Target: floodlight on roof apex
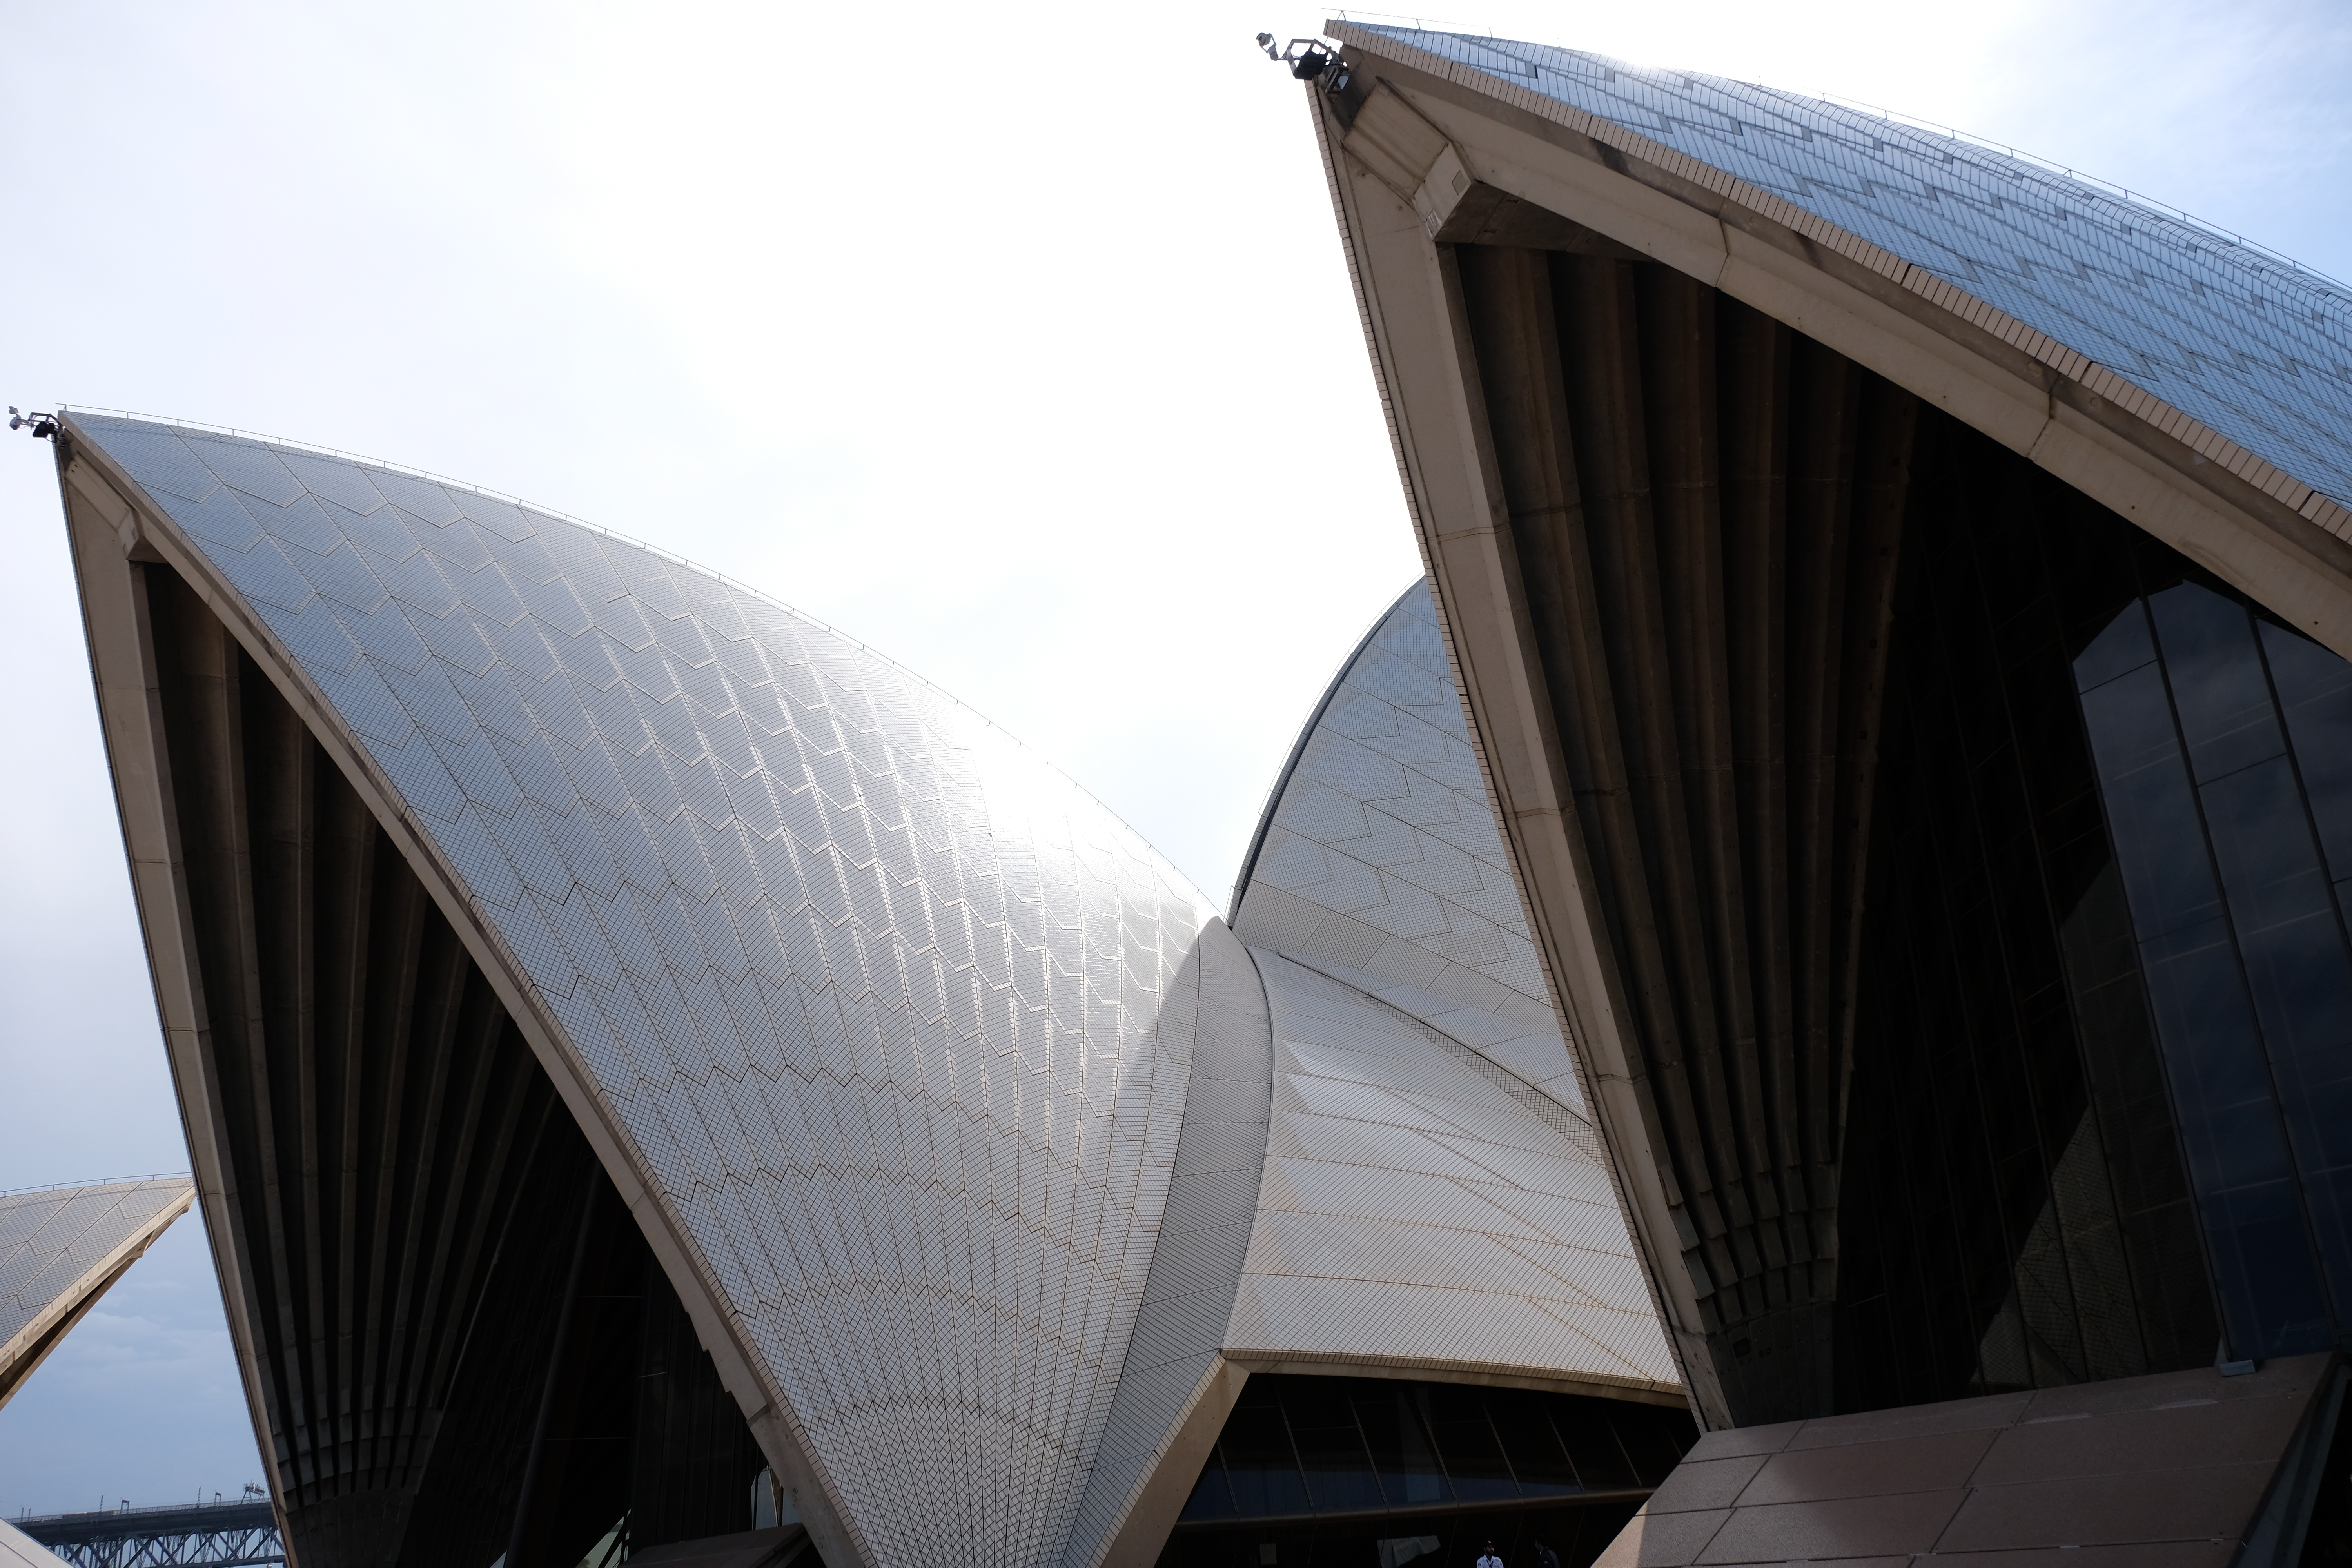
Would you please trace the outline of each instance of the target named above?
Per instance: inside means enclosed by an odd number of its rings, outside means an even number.
[[[1256,36],[1256,42],[1271,59],[1289,67],[1294,78],[1300,80],[1313,80],[1330,76],[1327,84],[1333,91],[1344,88],[1348,79],[1344,68],[1340,66],[1338,53],[1315,37],[1292,38],[1284,49],[1276,50],[1273,34],[1262,32]]]
[[[14,405],[8,405],[9,421],[7,426],[11,431],[28,426],[33,437],[37,438],[48,438],[54,437],[58,428],[54,414],[44,413],[22,413]]]
[[[260,1217],[209,1229],[233,1325],[257,1363],[297,1367],[313,1320],[255,1279],[357,1279],[394,1309],[406,1280],[458,1304],[425,1325],[438,1384],[386,1381],[363,1344],[300,1383],[247,1381],[290,1561],[362,1568],[345,1521],[352,1495],[395,1500],[402,1561],[575,1563],[632,1503],[635,1475],[604,1475],[614,1506],[572,1510],[552,1462],[576,1411],[635,1408],[642,1377],[680,1393],[647,1400],[644,1442],[668,1442],[663,1410],[731,1410],[703,1516],[630,1515],[651,1547],[750,1524],[731,1469],[756,1448],[831,1568],[1115,1568],[1147,1562],[1175,1526],[1213,1438],[1259,1365],[1511,1373],[1560,1398],[1616,1401],[1685,1422],[1671,1348],[1658,1326],[1515,891],[1426,592],[1393,605],[1317,711],[1255,837],[1231,923],[1120,823],[1057,774],[932,689],[792,611],[611,535],[496,498],[340,456],[112,415],[60,415],[61,481],[136,863],[194,867],[198,890],[141,885],[169,1040],[215,1039],[271,1066],[244,1081],[310,1091],[320,1048],[363,1098],[310,1125],[440,1129],[434,1145],[365,1136],[372,1198],[329,1240],[342,1188],[267,1183],[235,1173],[263,1141],[204,1132],[192,1145],[218,1191]],[[1464,1156],[1398,1122],[1388,1178],[1294,1124],[1315,1097],[1475,1107],[1482,1186],[1530,1216],[1507,1222],[1557,1262],[1513,1264],[1505,1238],[1450,1240],[1443,1270],[1399,1283],[1388,1257]],[[290,877],[209,880],[222,857],[181,854],[167,838],[183,807],[195,843],[255,841],[242,825],[324,797],[365,877],[330,855]],[[247,735],[284,737],[242,794],[167,793],[168,734],[151,715],[191,714],[241,758]],[[362,996],[400,1026],[261,1035],[259,1008],[206,1001],[252,972],[262,994]],[[195,943],[253,931],[392,931],[386,942],[276,942],[263,970]],[[1269,1147],[1292,1163],[1274,1179],[1295,1253],[1251,1250]],[[873,973],[963,975],[859,1025]],[[225,1127],[250,1098],[198,1093],[180,1079],[185,1116]],[[428,1224],[485,1239],[448,1263],[403,1238]],[[853,1268],[824,1252],[853,1207],[875,1258]],[[838,1195],[833,1150],[858,1150],[856,1187]],[[722,1180],[751,1203],[680,1200]],[[633,1316],[637,1358],[604,1356]],[[368,1431],[424,1432],[397,1452]]]

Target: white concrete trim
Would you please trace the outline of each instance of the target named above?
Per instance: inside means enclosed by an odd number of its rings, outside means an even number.
[[[79,595],[95,695],[170,1069],[191,1156],[196,1205],[203,1215],[255,1435],[282,1530],[285,1520],[264,1369],[249,1327],[255,1316],[236,1257],[237,1221],[222,1137],[220,1084],[205,1070],[208,1027],[190,931],[193,921],[163,754],[160,696],[140,583],[129,567],[134,553],[146,552],[139,515],[112,480],[70,447],[60,452],[60,489]]]
[[[1403,68],[1381,79],[1449,137],[1477,177],[1684,271],[1817,339],[2039,463],[2097,500],[2156,532],[2340,654],[2352,654],[2352,508],[2268,462],[2132,382],[1935,274],[1767,192],[1644,136],[1517,84],[1340,20],[1325,31],[1359,54]],[[2062,402],[2114,411],[2108,420],[2074,426],[2075,440],[2044,441]],[[1581,155],[1525,121],[1546,121],[1593,144]],[[1599,151],[1646,166],[1621,174]],[[1822,253],[1859,269],[1841,276]],[[2177,493],[2160,505],[2153,492],[2160,486]]]
[[[1310,88],[1310,104],[1326,147],[1333,193],[1415,529],[1480,768],[1520,874],[1518,890],[1585,1098],[1607,1129],[1608,1171],[1694,1411],[1705,1426],[1727,1419],[1704,1342],[1698,1298],[1676,1249],[1664,1249],[1655,1238],[1675,1238],[1672,1206],[1629,1056],[1598,916],[1580,893],[1591,884],[1551,721],[1549,690],[1525,613],[1507,516],[1485,431],[1482,393],[1464,377],[1457,306],[1437,247],[1416,212],[1386,183],[1341,150],[1343,133],[1324,97]],[[1687,224],[1673,203],[1626,183],[1631,224],[1654,239],[1690,247],[1719,230]],[[1536,898],[1538,888],[1565,888],[1558,925]],[[1474,176],[1496,184],[1496,163],[1475,151],[1465,161]]]
[[[136,893],[167,1032],[173,1039],[173,1070],[226,1294],[236,1273],[226,1246],[231,1222],[212,1085],[191,1096],[201,1075],[203,1014],[183,872],[162,781],[166,778],[152,654],[141,644],[128,567],[87,559],[114,544],[113,562],[126,561],[130,541],[177,573],[200,595],[303,721],[401,851],[497,994],[622,1197],[688,1310],[697,1333],[827,1563],[835,1568],[868,1568],[874,1560],[783,1396],[758,1373],[759,1360],[682,1223],[659,1205],[640,1154],[486,914],[477,908],[433,839],[292,656],[157,503],[68,415],[61,419],[71,454],[66,486],[69,518],[83,496],[75,549],[114,780],[122,806]],[[272,1453],[257,1352],[231,1292],[231,1321],[264,1453]],[[119,513],[92,503],[89,497],[110,498]]]
[[[0,1407],[4,1407],[56,1347],[56,1341],[45,1347],[41,1342],[64,1324],[69,1324],[91,1309],[111,1285],[194,1202],[195,1191],[191,1182],[186,1190],[119,1241],[0,1345]]]

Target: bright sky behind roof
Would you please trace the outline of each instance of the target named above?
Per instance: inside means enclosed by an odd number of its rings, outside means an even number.
[[[239,0],[183,5],[0,5],[0,133],[11,157],[0,193],[0,401],[130,407],[363,451],[506,491],[652,540],[827,620],[950,690],[1057,763],[1219,897],[1295,730],[1360,630],[1418,571],[1299,91],[1250,47],[1254,32],[1311,33],[1321,13],[1207,0],[1161,11],[418,3],[364,10]],[[1970,7],[1706,0],[1681,5],[1492,5],[1423,24],[1558,44],[1879,104],[2000,141],[2175,204],[2340,278],[2352,276],[2352,9],[2332,0],[1986,0]],[[187,1166],[156,1030],[92,704],[47,450],[20,437],[0,447],[0,527],[14,552],[16,601],[0,627],[9,762],[0,777],[0,1188]],[[166,1236],[0,1416],[0,1510],[169,1501],[261,1479],[197,1220]]]

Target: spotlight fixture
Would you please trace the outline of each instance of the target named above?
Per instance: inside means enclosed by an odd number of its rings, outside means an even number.
[[[8,427],[11,431],[28,427],[31,435],[36,438],[53,438],[57,433],[58,426],[54,414],[39,413],[23,414],[14,405],[8,405]]]
[[[1338,92],[1348,85],[1349,74],[1335,50],[1325,46],[1318,37],[1292,38],[1285,48],[1276,49],[1273,34],[1262,32],[1255,36],[1258,46],[1272,60],[1288,67],[1293,77],[1305,82],[1322,79],[1328,90]]]

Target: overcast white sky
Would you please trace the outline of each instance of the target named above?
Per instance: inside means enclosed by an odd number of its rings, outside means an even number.
[[[0,401],[159,412],[374,454],[529,498],[671,548],[821,616],[937,682],[1054,760],[1222,898],[1273,773],[1338,658],[1417,568],[1299,91],[1251,47],[1254,32],[1311,33],[1323,14],[1270,3],[1005,8],[452,4],[0,4]],[[2352,273],[2352,6],[2340,0],[1987,0],[1972,5],[1653,3],[1612,7],[1497,3],[1444,23],[1856,99],[1976,132],[2161,197],[2339,277]],[[47,448],[17,437],[0,446],[0,521],[17,587],[0,629],[0,1189],[185,1167],[113,816]],[[169,1501],[261,1479],[197,1220],[181,1223],[0,1415],[0,1510]]]

